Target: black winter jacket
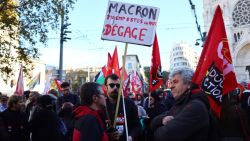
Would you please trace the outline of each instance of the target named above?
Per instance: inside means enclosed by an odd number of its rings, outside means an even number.
[[[155,141],[206,141],[208,137],[209,125],[209,104],[206,95],[200,92],[193,94],[192,95],[190,91],[188,91],[180,97],[176,102],[174,106],[170,109],[170,111],[165,114],[162,114],[158,116],[154,119],[153,120],[151,124],[151,127],[154,132],[154,137]],[[162,125],[162,119],[166,116],[173,116],[174,118],[165,125]]]

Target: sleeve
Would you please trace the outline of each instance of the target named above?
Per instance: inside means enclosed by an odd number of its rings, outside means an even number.
[[[131,136],[132,136],[133,140],[137,140],[135,139],[140,135],[141,131],[141,127],[139,118],[138,114],[138,110],[136,105],[135,105],[133,101],[127,101],[127,104],[130,106],[125,106],[129,108],[126,113],[128,113],[126,114],[130,116],[128,118],[127,116],[128,124],[128,135]]]
[[[200,102],[192,101],[185,106],[179,114],[175,116],[173,120],[170,121],[167,125],[163,126],[161,126],[155,130],[154,131],[154,136],[156,141],[174,140],[178,141],[187,140],[188,137],[196,132],[197,132],[205,125],[209,125],[209,117],[208,112],[205,105],[204,104]],[[180,133],[181,134],[176,134],[176,133]]]
[[[93,116],[86,116],[80,120],[84,120],[84,122],[80,122],[83,124],[80,127],[80,141],[100,141],[102,140],[102,136],[103,132],[101,127],[97,119]]]

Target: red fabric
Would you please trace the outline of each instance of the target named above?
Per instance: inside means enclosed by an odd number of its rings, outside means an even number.
[[[125,98],[130,91],[130,82],[131,84],[130,79],[130,75],[128,76],[127,77],[123,82],[122,85],[124,97],[125,95]]]
[[[59,91],[62,92],[62,90],[60,86],[61,83],[60,80],[55,79],[55,82]]]
[[[92,115],[96,117],[99,122],[99,123],[103,129],[105,129],[105,125],[102,120],[99,114],[98,115],[98,111],[93,110],[90,108],[86,106],[80,106],[76,108],[73,112],[74,115],[76,119],[78,119],[83,116],[86,115]],[[73,137],[73,141],[79,141],[80,137],[80,133],[79,131],[74,129]],[[105,131],[103,132],[102,141],[108,141],[108,137],[106,132]]]
[[[131,81],[132,89],[133,94],[138,94],[142,93],[142,82],[137,72],[138,71],[132,71],[131,78],[132,76],[132,83]]]
[[[160,53],[158,44],[157,35],[155,35],[155,37],[152,50],[152,62],[150,72],[150,90],[151,92],[155,90],[162,85],[163,81],[161,69],[161,64]]]
[[[116,46],[112,57],[112,73],[116,74],[119,78],[120,76],[120,70],[118,57],[117,48]]]
[[[221,8],[218,6],[216,9],[214,17],[207,37],[201,55],[200,59],[193,78],[193,83],[200,85],[203,90],[209,95],[209,99],[211,108],[215,111],[217,117],[220,117],[220,108],[222,100],[222,96],[233,90],[237,87],[237,83],[235,75],[233,68],[231,56],[228,43],[224,24],[222,14]],[[214,86],[213,82],[214,83],[218,83],[216,82],[222,82]]]
[[[111,74],[112,74],[112,58],[109,52],[108,54],[108,58],[106,70],[104,75],[105,77]]]
[[[250,89],[250,83],[247,85],[248,89],[249,91]]]
[[[15,91],[18,95],[22,96],[24,92],[24,86],[23,77],[23,73],[22,64],[20,67],[18,79],[16,87],[16,91]]]

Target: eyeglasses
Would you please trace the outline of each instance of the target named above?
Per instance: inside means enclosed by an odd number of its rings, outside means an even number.
[[[107,84],[112,88],[114,88],[115,85],[117,87],[115,88],[120,88],[120,84],[118,83],[109,83],[111,84]]]

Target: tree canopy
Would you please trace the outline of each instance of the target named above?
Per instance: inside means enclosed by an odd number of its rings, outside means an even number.
[[[13,66],[22,63],[24,72],[27,72],[32,69],[32,60],[39,58],[38,47],[34,46],[38,43],[41,43],[45,46],[47,46],[48,36],[49,30],[59,30],[61,17],[65,12],[65,6],[72,9],[74,4],[75,4],[76,0],[0,0],[0,73],[1,77],[6,81],[10,76],[14,74]]]

